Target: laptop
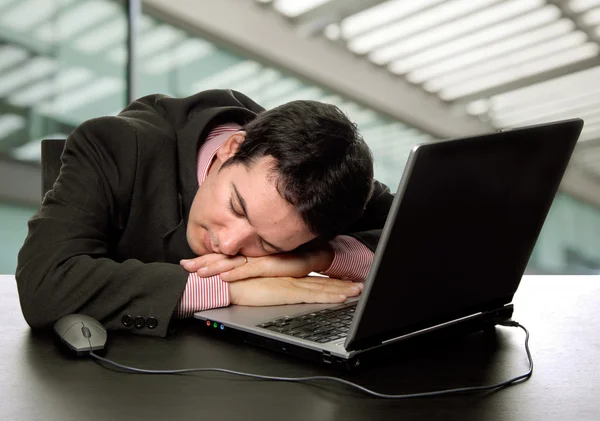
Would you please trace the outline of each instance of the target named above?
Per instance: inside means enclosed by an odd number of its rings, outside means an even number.
[[[297,356],[347,368],[356,367],[367,356],[392,344],[435,332],[450,332],[465,327],[469,330],[492,326],[511,317],[513,310],[512,301],[583,126],[583,120],[573,119],[469,137],[429,142],[415,146],[411,151],[379,241],[361,296],[341,304],[309,304],[257,307],[234,306],[198,312],[193,316],[207,329],[223,334],[234,333],[246,342]]]

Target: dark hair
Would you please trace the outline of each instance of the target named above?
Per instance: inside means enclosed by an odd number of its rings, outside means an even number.
[[[297,208],[311,232],[321,239],[329,240],[347,229],[361,216],[372,191],[373,179],[373,158],[370,150],[359,133],[355,124],[336,106],[315,101],[300,100],[290,102],[260,114],[242,128],[247,135],[236,153],[224,165],[240,163],[249,166],[261,157],[270,156],[275,159],[273,174],[280,195]]]

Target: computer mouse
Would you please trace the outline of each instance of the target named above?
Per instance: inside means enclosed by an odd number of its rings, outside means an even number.
[[[104,349],[107,339],[107,334],[106,330],[99,321],[87,315],[81,314],[70,314],[58,320],[54,325],[54,330],[61,340],[70,350],[75,352],[77,356],[87,355],[92,351],[96,351]]]

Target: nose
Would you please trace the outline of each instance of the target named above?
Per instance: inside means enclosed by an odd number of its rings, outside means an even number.
[[[237,224],[223,228],[218,234],[219,248],[220,252],[227,255],[237,255],[242,247],[248,242],[251,236],[251,229],[245,224]]]

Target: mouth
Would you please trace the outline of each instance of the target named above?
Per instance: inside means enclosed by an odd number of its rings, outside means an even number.
[[[204,245],[207,251],[210,252],[214,253],[218,253],[218,251],[215,251],[215,247],[214,247],[212,242],[208,234],[208,232],[206,229],[204,235],[203,241],[204,239]]]

